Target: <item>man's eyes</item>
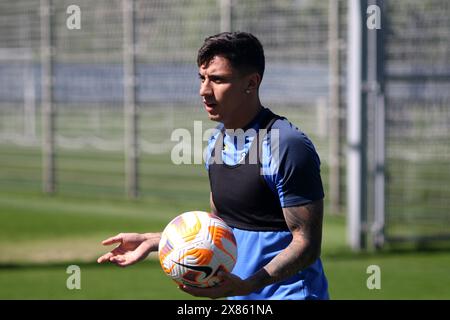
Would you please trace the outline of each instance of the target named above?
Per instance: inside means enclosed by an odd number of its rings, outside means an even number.
[[[210,77],[209,80],[215,83],[221,83],[225,82],[225,79],[216,77]],[[205,81],[205,77],[199,75],[199,78],[202,83]]]

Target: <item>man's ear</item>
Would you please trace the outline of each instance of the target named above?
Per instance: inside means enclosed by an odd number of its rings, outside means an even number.
[[[261,82],[261,76],[256,72],[255,72],[248,75],[248,79],[247,90],[253,91],[258,90],[259,86]]]

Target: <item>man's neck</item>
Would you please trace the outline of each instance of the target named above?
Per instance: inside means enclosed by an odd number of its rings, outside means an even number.
[[[233,129],[233,130],[245,128],[258,114],[262,109],[262,105],[259,102],[251,108],[249,108],[247,113],[239,116],[233,123],[224,123],[225,130],[226,129]]]

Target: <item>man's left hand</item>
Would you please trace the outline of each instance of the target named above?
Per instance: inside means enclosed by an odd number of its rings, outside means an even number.
[[[247,295],[252,292],[249,282],[233,274],[225,272],[219,272],[218,276],[221,281],[217,286],[206,288],[201,288],[183,285],[180,285],[179,288],[183,291],[194,296],[199,297],[207,297],[213,299],[232,296],[238,296]]]

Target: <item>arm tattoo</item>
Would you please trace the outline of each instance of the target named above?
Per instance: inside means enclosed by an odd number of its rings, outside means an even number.
[[[289,278],[307,267],[318,259],[320,255],[322,232],[323,200],[319,200],[303,206],[287,208],[283,208],[286,222],[293,236],[291,243],[264,267],[250,278],[251,282],[255,283],[255,289]]]

